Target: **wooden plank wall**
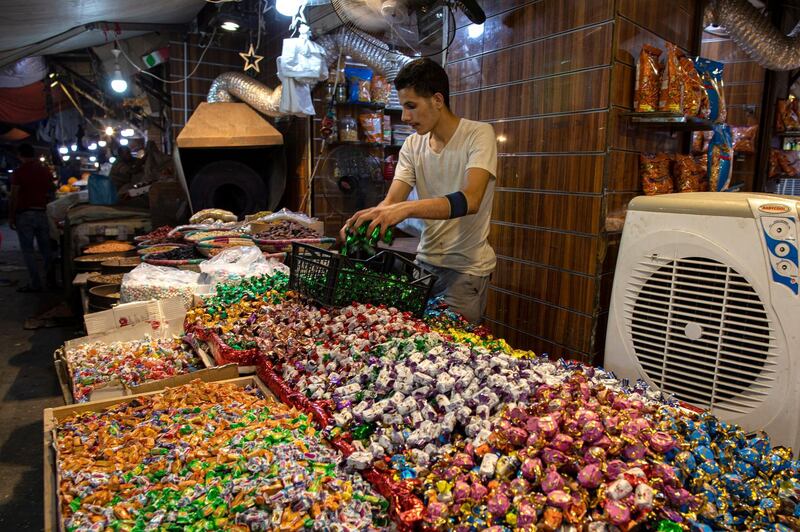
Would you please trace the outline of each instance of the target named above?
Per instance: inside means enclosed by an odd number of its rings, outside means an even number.
[[[222,73],[230,71],[243,71],[243,61],[239,53],[246,50],[247,44],[244,34],[219,34],[189,82],[172,84],[172,127],[174,138],[178,136],[186,120],[200,103],[204,101],[213,80]],[[268,119],[284,136],[287,159],[287,186],[281,205],[296,210],[307,187],[308,163],[306,145],[308,133],[308,121],[304,118],[290,117],[285,119]],[[275,87],[280,83],[276,71],[276,58],[281,55],[283,39],[289,35],[286,19],[270,19],[262,38],[259,52],[264,58],[260,63],[261,73],[255,78],[269,87]],[[201,56],[205,42],[197,35],[173,35],[170,40],[170,77],[177,80],[192,72]],[[184,56],[188,59],[184,66]]]
[[[728,108],[728,123],[732,126],[745,126],[758,125],[760,120],[766,70],[754,61],[729,38],[703,32],[700,55],[725,63],[723,78],[726,101]],[[752,191],[756,170],[756,155],[737,153],[734,163],[734,183],[743,182],[745,191]]]
[[[507,0],[484,4],[488,16],[482,36],[470,39],[467,21],[462,18],[446,66],[451,79],[453,111],[462,116],[492,123],[498,136],[499,167],[490,239],[499,259],[490,290],[486,319],[493,332],[520,347],[597,362],[603,348],[610,291],[620,233],[606,230],[606,216],[623,213],[629,200],[639,193],[638,156],[641,151],[679,151],[684,140],[668,133],[631,127],[620,115],[632,107],[635,60],[644,42],[662,47],[667,39],[688,50],[693,42],[695,0],[664,2],[653,0],[583,0],[574,2]]]

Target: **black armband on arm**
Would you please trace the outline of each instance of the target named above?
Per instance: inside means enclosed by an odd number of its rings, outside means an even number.
[[[461,190],[447,195],[445,197],[448,201],[450,205],[450,214],[449,218],[452,219],[462,217],[468,214],[468,203],[465,195]]]

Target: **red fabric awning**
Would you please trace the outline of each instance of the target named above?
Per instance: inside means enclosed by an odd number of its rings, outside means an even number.
[[[15,88],[0,88],[0,122],[11,124],[29,124],[44,119],[48,116],[48,110],[46,104],[46,83],[41,81],[23,87]],[[51,113],[58,112],[71,104],[59,86],[50,89],[52,101]]]

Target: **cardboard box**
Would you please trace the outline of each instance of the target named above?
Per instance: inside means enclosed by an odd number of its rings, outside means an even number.
[[[85,315],[84,319],[86,330],[89,336],[111,332],[121,328],[147,322],[154,331],[160,330],[167,335],[183,334],[183,322],[185,318],[186,310],[180,298],[176,297],[170,299],[133,302],[118,305],[112,309]]]
[[[44,431],[43,435],[44,449],[44,532],[54,532],[64,530],[59,511],[60,505],[60,496],[56,489],[60,484],[60,474],[57,469],[57,463],[56,450],[54,446],[56,425],[58,421],[75,413],[90,412],[96,412],[138,397],[159,393],[169,386],[163,384],[156,388],[159,383],[147,383],[154,389],[133,395],[54,408],[48,408],[43,411]],[[216,374],[207,374],[201,379],[205,382],[219,382],[232,383],[239,387],[245,387],[251,385],[257,386],[268,398],[278,401],[265,385],[255,376],[232,378],[223,376],[231,372],[235,372],[235,368],[227,366],[213,369],[218,370]],[[198,375],[194,373],[189,375],[189,382]]]
[[[141,322],[136,325],[121,327],[104,334],[97,334],[67,341],[62,348],[54,351],[54,364],[64,399],[66,404],[74,404],[73,385],[71,378],[72,372],[66,353],[70,350],[84,344],[99,341],[107,343],[138,340],[148,335],[154,338],[170,338],[175,327],[169,325],[153,330],[151,322]],[[221,369],[225,371],[226,378],[232,378],[239,374],[234,364],[218,366],[207,353],[197,352],[199,357],[205,369],[152,382],[158,385],[158,389],[187,382],[195,378],[205,379],[207,375],[215,375],[217,371]],[[128,396],[136,393],[144,386],[151,384],[150,382],[132,387],[128,387],[118,380],[113,380],[103,386],[93,390],[88,398],[92,401]]]

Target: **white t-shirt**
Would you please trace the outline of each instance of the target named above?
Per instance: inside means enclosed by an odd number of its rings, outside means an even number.
[[[464,188],[467,168],[481,168],[492,174],[477,214],[449,220],[422,220],[424,225],[418,250],[418,259],[429,264],[477,276],[487,276],[493,272],[496,262],[495,254],[488,242],[497,164],[496,138],[492,125],[461,118],[453,136],[439,154],[430,147],[430,133],[424,135],[412,134],[405,141],[400,152],[394,178],[416,188],[420,199],[441,197]]]

